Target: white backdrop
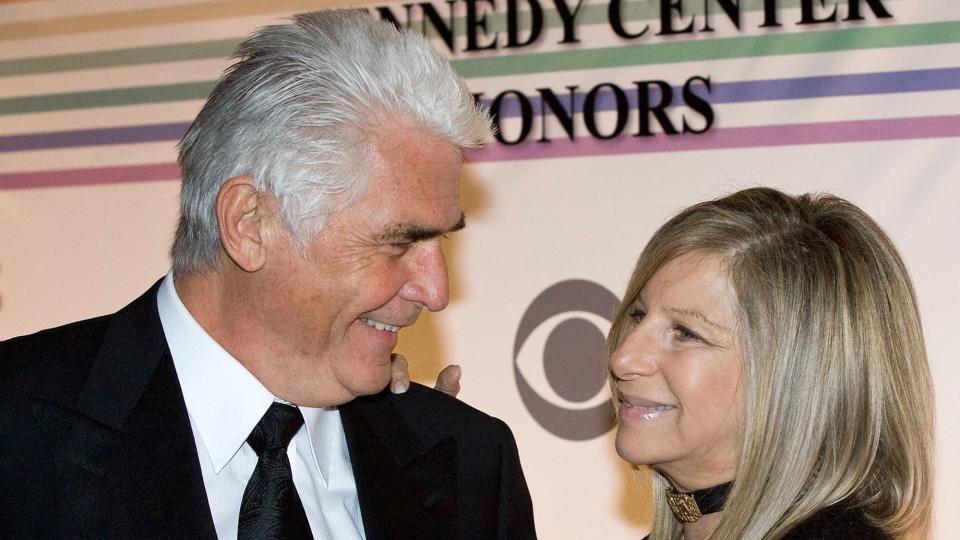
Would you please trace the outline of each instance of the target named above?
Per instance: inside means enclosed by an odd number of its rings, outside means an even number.
[[[542,347],[565,320],[586,319],[605,331],[603,319],[573,307],[541,323],[514,357],[520,319],[541,292],[562,281],[586,279],[620,295],[639,250],[660,223],[686,205],[748,186],[769,185],[791,192],[828,191],[850,199],[878,219],[901,249],[917,288],[937,395],[937,538],[960,538],[960,526],[948,518],[952,492],[960,486],[960,422],[955,351],[960,350],[960,257],[957,253],[960,144],[960,5],[950,0],[886,0],[892,18],[881,18],[861,4],[862,21],[846,21],[847,2],[841,2],[835,22],[799,26],[800,2],[781,2],[779,28],[762,27],[761,3],[744,0],[739,30],[710,1],[715,31],[658,37],[657,2],[624,2],[624,21],[634,33],[649,21],[652,29],[639,39],[619,39],[608,24],[608,0],[584,1],[574,24],[579,43],[565,43],[553,2],[542,2],[546,23],[539,39],[527,46],[503,50],[506,1],[489,3],[490,28],[500,28],[498,50],[465,53],[462,31],[449,55],[472,89],[488,100],[509,89],[536,98],[539,88],[551,88],[566,106],[568,85],[583,93],[605,81],[631,92],[636,80],[664,80],[678,88],[693,75],[711,78],[713,92],[698,91],[709,103],[716,119],[704,135],[634,137],[639,116],[632,107],[623,135],[608,142],[590,136],[579,111],[575,116],[576,143],[566,140],[556,119],[548,124],[549,143],[541,143],[538,101],[528,141],[511,147],[499,144],[475,154],[463,177],[469,227],[449,241],[452,305],[402,333],[399,349],[412,360],[415,377],[428,382],[443,364],[456,362],[464,366],[463,400],[506,421],[515,432],[535,505],[539,534],[546,539],[640,538],[649,525],[648,495],[613,451],[610,431],[580,441],[559,437],[535,419],[521,398],[517,373],[545,400],[572,411],[605,402],[604,389],[586,397],[576,389],[594,389],[599,366],[549,356]],[[0,2],[0,339],[116,310],[152,284],[168,267],[167,251],[176,216],[175,138],[200,107],[209,83],[227,66],[230,46],[254,28],[322,3],[294,1],[216,3],[185,0],[92,2]],[[501,126],[508,141],[519,136],[514,95],[502,101]],[[596,117],[602,134],[613,130],[616,114],[601,97]],[[683,114],[699,129],[706,123],[701,115],[680,103],[668,112],[678,127]],[[685,2],[687,21],[701,13],[700,2]],[[460,27],[466,3],[454,3]],[[574,376],[556,378],[558,364]],[[444,15],[447,4],[433,4]]]

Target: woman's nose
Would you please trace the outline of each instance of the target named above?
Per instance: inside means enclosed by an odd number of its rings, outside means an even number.
[[[612,354],[610,360],[610,370],[616,378],[622,380],[629,380],[639,377],[650,376],[656,373],[658,369],[656,340],[650,329],[641,322],[630,331]]]

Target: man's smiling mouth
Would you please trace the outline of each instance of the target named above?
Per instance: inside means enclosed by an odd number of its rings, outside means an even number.
[[[400,330],[401,326],[396,326],[384,323],[367,318],[360,318],[359,320],[365,324],[378,330],[386,331],[396,333]]]

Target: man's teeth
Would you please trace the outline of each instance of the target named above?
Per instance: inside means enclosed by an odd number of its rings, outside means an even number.
[[[387,331],[395,333],[399,331],[401,327],[379,322],[371,319],[365,318],[361,318],[360,320],[367,325],[382,331]]]

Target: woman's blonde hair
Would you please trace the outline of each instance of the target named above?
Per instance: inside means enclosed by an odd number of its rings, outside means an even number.
[[[847,201],[831,195],[790,196],[771,188],[752,188],[688,208],[662,226],[641,253],[608,339],[608,355],[620,344],[630,327],[630,308],[653,273],[677,256],[698,250],[721,256],[737,298],[745,376],[744,405],[739,461],[733,487],[713,539],[776,539],[822,508],[839,504],[862,511],[868,521],[894,536],[929,533],[932,492],[933,415],[932,387],[914,291],[904,264],[889,238],[865,212]],[[663,493],[668,481],[653,470],[655,506],[652,540],[679,538],[682,529],[667,506]]]

